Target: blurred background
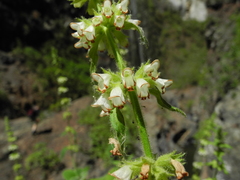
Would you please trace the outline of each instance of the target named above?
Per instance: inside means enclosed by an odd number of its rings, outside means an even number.
[[[76,166],[81,168],[88,167],[88,179],[104,176],[117,160],[110,156],[109,150],[110,146],[106,148],[110,134],[108,118],[99,118],[100,109],[89,107],[93,101],[93,93],[91,81],[89,74],[89,61],[86,57],[87,50],[83,49],[75,49],[73,46],[76,41],[71,35],[72,31],[68,25],[78,17],[88,17],[86,10],[86,5],[81,8],[74,8],[67,0],[17,0],[13,1],[0,0],[0,107],[0,170],[1,180],[12,180],[15,176],[12,169],[14,162],[8,160],[9,153],[7,137],[3,119],[8,117],[11,128],[15,136],[21,157],[22,173],[27,180],[62,180],[62,172],[66,169]],[[239,0],[130,0],[129,11],[132,15],[132,19],[139,19],[149,42],[148,47],[141,44],[138,33],[134,31],[126,32],[129,37],[129,45],[125,51],[125,58],[131,66],[137,67],[148,60],[160,59],[161,65],[161,78],[172,79],[174,83],[163,96],[169,103],[184,110],[188,114],[186,118],[173,112],[169,112],[159,108],[154,98],[141,102],[147,126],[151,130],[149,135],[153,146],[153,151],[158,155],[176,150],[186,152],[186,167],[190,175],[189,179],[194,179],[193,175],[197,175],[201,179],[214,176],[220,180],[230,180],[237,179],[240,175],[238,168],[240,161],[240,121],[240,94],[239,90],[240,68],[240,4]],[[123,108],[130,125],[129,137],[126,147],[128,153],[135,157],[141,156],[141,149],[132,122],[131,108]],[[31,133],[31,122],[27,114],[29,107],[35,104],[40,107],[38,134],[33,137]],[[79,145],[74,155],[76,162],[72,163],[72,152],[63,153],[63,149],[71,143],[70,138],[62,135],[66,126],[70,126],[75,129],[75,144]],[[99,67],[109,68],[113,67],[113,63],[106,53],[100,53],[99,58]],[[38,156],[33,153],[46,151],[55,154],[40,164]],[[59,84],[57,80],[62,76],[68,78],[63,87],[67,88],[66,93],[58,94]],[[229,173],[225,174],[221,168],[215,171],[214,165],[205,163],[217,157],[221,159],[217,161],[217,167],[223,165]],[[216,143],[210,144],[215,139],[232,146],[232,149],[225,149]],[[62,106],[61,100],[66,97],[72,99],[69,107]],[[202,162],[206,164],[197,169],[195,162]],[[207,144],[201,143],[203,140],[210,140]],[[55,160],[52,166],[44,166]],[[215,152],[225,154],[217,156]],[[67,116],[66,111],[72,115]],[[207,131],[209,135],[202,133]]]

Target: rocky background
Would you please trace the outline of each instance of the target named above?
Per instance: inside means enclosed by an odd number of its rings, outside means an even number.
[[[164,96],[167,101],[186,112],[187,118],[173,112],[168,112],[159,108],[154,98],[142,102],[142,107],[154,152],[159,155],[174,150],[186,151],[187,169],[188,173],[193,174],[193,162],[199,159],[198,144],[193,135],[198,131],[200,122],[209,118],[212,114],[216,113],[215,121],[227,134],[225,142],[233,147],[227,151],[223,158],[229,174],[218,173],[217,180],[231,180],[236,179],[240,176],[238,168],[240,161],[239,154],[240,150],[239,143],[240,131],[239,127],[240,108],[239,79],[240,57],[238,53],[240,36],[237,27],[240,22],[239,13],[239,2],[230,0],[215,0],[202,1],[198,0],[180,1],[154,1],[131,0],[130,6],[133,17],[141,20],[149,42],[148,49],[138,43],[138,36],[133,32],[129,34],[130,42],[127,58],[132,59],[130,63],[137,66],[149,58],[154,59],[159,58],[162,64],[160,70],[163,77],[174,79],[174,84]],[[61,134],[67,124],[63,119],[63,110],[51,108],[58,100],[56,78],[64,73],[58,69],[72,69],[76,65],[70,66],[63,63],[64,59],[71,59],[75,62],[83,64],[80,69],[69,73],[81,78],[72,80],[73,84],[66,84],[73,89],[68,95],[74,100],[68,110],[72,113],[71,126],[78,130],[77,137],[81,140],[80,145],[82,149],[76,157],[78,167],[90,167],[89,178],[98,177],[107,173],[109,168],[100,157],[92,156],[90,152],[94,147],[91,138],[90,130],[91,126],[79,124],[79,120],[84,119],[78,114],[92,103],[91,88],[86,88],[85,78],[88,74],[88,67],[84,50],[77,50],[73,49],[74,39],[70,36],[71,31],[68,25],[75,18],[85,14],[85,9],[74,9],[68,1],[60,0],[29,1],[25,0],[12,2],[7,0],[2,0],[0,4],[1,20],[2,24],[0,31],[0,117],[9,116],[10,123],[16,137],[23,161],[34,151],[34,144],[41,142],[46,143],[47,147],[60,154],[62,149],[69,144],[69,139]],[[23,172],[27,180],[51,180],[62,180],[61,171],[72,166],[70,154],[66,154],[59,164],[52,170],[47,171],[48,176],[43,176],[44,169],[39,168]],[[10,180],[14,178],[12,167],[13,163],[8,159],[9,152],[7,138],[4,132],[4,123],[1,119],[0,124],[1,133],[0,138],[0,175],[2,180]],[[41,107],[42,112],[39,127],[39,135],[31,136],[31,124],[26,114],[26,106],[36,101]],[[100,54],[100,67],[111,67],[111,60],[104,54]],[[54,50],[58,50],[58,55],[65,58],[58,58],[59,65],[48,63],[48,55],[53,59]],[[141,149],[138,145],[136,136],[132,141],[136,156],[140,155]],[[211,169],[203,169],[199,174],[203,179],[211,173]],[[59,73],[49,73],[45,70],[50,66],[54,66],[51,70]]]

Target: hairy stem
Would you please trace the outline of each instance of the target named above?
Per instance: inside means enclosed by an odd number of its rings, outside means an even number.
[[[153,158],[153,155],[151,149],[150,142],[148,136],[148,135],[145,124],[142,113],[137,96],[135,91],[128,91],[129,95],[133,110],[137,124],[138,129],[140,138],[143,148],[144,153],[146,157]]]
[[[117,66],[119,70],[122,70],[127,66],[125,65],[126,63],[123,59],[120,53],[119,47],[118,47],[116,42],[110,30],[108,29],[106,29],[105,32],[108,38],[107,37],[108,43],[109,43],[113,54],[116,61]]]

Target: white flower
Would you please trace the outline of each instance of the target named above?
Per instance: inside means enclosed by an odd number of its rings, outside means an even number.
[[[125,98],[124,98],[122,89],[118,86],[114,88],[113,88],[110,94],[110,97],[107,99],[111,100],[114,107],[123,108],[125,103]]]
[[[85,29],[83,33],[88,41],[93,41],[95,38],[95,29],[93,25],[90,25],[89,27]]]
[[[124,87],[128,89],[129,90],[133,90],[134,86],[135,86],[135,82],[133,78],[133,73],[132,69],[128,68],[125,68],[122,72],[122,78]]]
[[[101,24],[103,20],[102,16],[94,16],[92,20],[93,25],[96,26],[100,25]]]
[[[116,171],[111,174],[111,176],[113,176],[121,180],[130,180],[132,175],[132,171],[129,165],[126,165],[122,167]]]
[[[156,87],[157,87],[162,94],[164,94],[166,90],[166,88],[170,86],[173,82],[172,80],[158,78],[155,82]]]
[[[108,18],[110,18],[111,17],[113,13],[111,7],[111,1],[109,0],[105,0],[103,6],[103,10],[102,8],[103,12],[103,15],[107,17]]]
[[[125,16],[124,15],[120,15],[115,17],[114,26],[115,26],[117,30],[119,30],[123,27],[125,20]]]
[[[129,0],[122,0],[120,4],[117,5],[117,6],[122,12],[122,13],[126,14],[128,11]]]
[[[141,78],[140,78],[136,80],[136,86],[138,97],[142,99],[143,100],[144,100],[148,97],[149,99],[149,90],[150,84],[145,80]]]
[[[76,43],[74,45],[75,48],[80,48],[84,47],[85,49],[89,49],[90,47],[89,43],[86,38],[87,37],[81,37],[79,41]]]
[[[70,26],[74,31],[75,29],[78,33],[80,37],[81,35],[82,37],[83,33],[85,27],[85,23],[83,22],[72,22],[71,24],[70,22]]]
[[[100,116],[103,116],[108,114],[105,112],[108,112],[112,110],[113,108],[113,107],[109,100],[108,99],[107,95],[106,94],[102,94],[94,104],[92,104],[92,107],[98,107],[100,106],[105,113],[101,112]]]
[[[80,37],[78,32],[73,33],[71,35],[75,38],[80,39],[82,37]]]
[[[160,62],[159,60],[155,60],[150,64],[145,66],[144,69],[145,73],[149,76],[152,77],[153,80],[155,80],[159,77],[160,73],[159,74],[158,69],[160,66]]]
[[[102,117],[110,115],[110,113],[108,112],[106,112],[102,110],[100,114],[100,117]]]
[[[98,90],[102,92],[103,93],[105,92],[109,85],[109,84],[111,77],[109,74],[102,74],[92,73],[92,75],[91,75],[94,80],[98,82]]]

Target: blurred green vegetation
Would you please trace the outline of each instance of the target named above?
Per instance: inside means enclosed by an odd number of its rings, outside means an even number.
[[[157,21],[156,26],[160,30],[154,50],[160,52],[158,57],[161,63],[160,71],[162,72],[162,77],[164,78],[173,79],[174,82],[173,87],[177,88],[181,88],[185,87],[189,85],[205,85],[205,78],[204,74],[205,70],[205,64],[207,60],[207,49],[204,34],[206,28],[207,22],[202,23],[194,20],[184,20],[176,13],[166,12],[157,17]]]
[[[88,126],[89,130],[89,134],[91,147],[89,152],[92,156],[95,160],[95,158],[99,158],[103,159],[107,166],[114,164],[114,162],[115,158],[111,156],[110,150],[114,149],[113,148],[113,145],[105,145],[108,144],[108,140],[110,137],[114,137],[113,133],[110,127],[109,117],[100,117],[99,115],[101,110],[98,108],[89,107],[79,112],[79,118],[80,116],[79,123],[79,124]],[[134,155],[136,151],[135,145],[138,140],[137,133],[137,128],[134,124],[133,113],[129,106],[126,105],[122,110],[122,112],[124,115],[125,123],[129,125],[125,126],[129,129],[126,130],[126,136],[124,144],[122,146],[125,150],[126,154],[124,155],[126,159],[129,155],[128,154]]]
[[[68,49],[61,49],[61,51],[57,49],[49,42],[50,44],[38,49],[31,47],[23,47],[19,46],[18,48],[14,49],[13,53],[18,55],[22,57],[27,65],[31,71],[37,75],[37,78],[35,82],[32,86],[33,90],[41,96],[43,100],[47,98],[46,106],[48,107],[52,104],[56,103],[61,97],[58,95],[57,90],[58,86],[57,79],[59,76],[63,76],[69,78],[65,85],[69,90],[65,95],[70,98],[75,99],[87,94],[89,94],[90,81],[89,70],[89,63],[87,59],[82,55],[80,55],[84,53],[77,53],[79,52],[73,53],[70,48]]]
[[[239,84],[240,74],[240,53],[239,49],[240,45],[240,14],[238,13],[235,14],[231,16],[231,20],[235,22],[235,27],[231,45],[228,51],[223,53],[219,53],[221,57],[220,61],[216,63],[219,63],[218,68],[214,70],[210,69],[210,75],[214,76],[217,81],[216,85],[217,83],[216,89],[222,94],[226,93],[228,90],[236,88]],[[217,77],[216,75],[217,72]]]
[[[32,170],[37,168],[41,168],[43,170],[51,172],[51,171],[56,170],[57,166],[60,165],[60,160],[58,154],[56,153],[52,150],[48,148],[47,147],[45,143],[38,143],[34,145],[34,152],[28,156],[25,160],[25,165],[27,170]]]

